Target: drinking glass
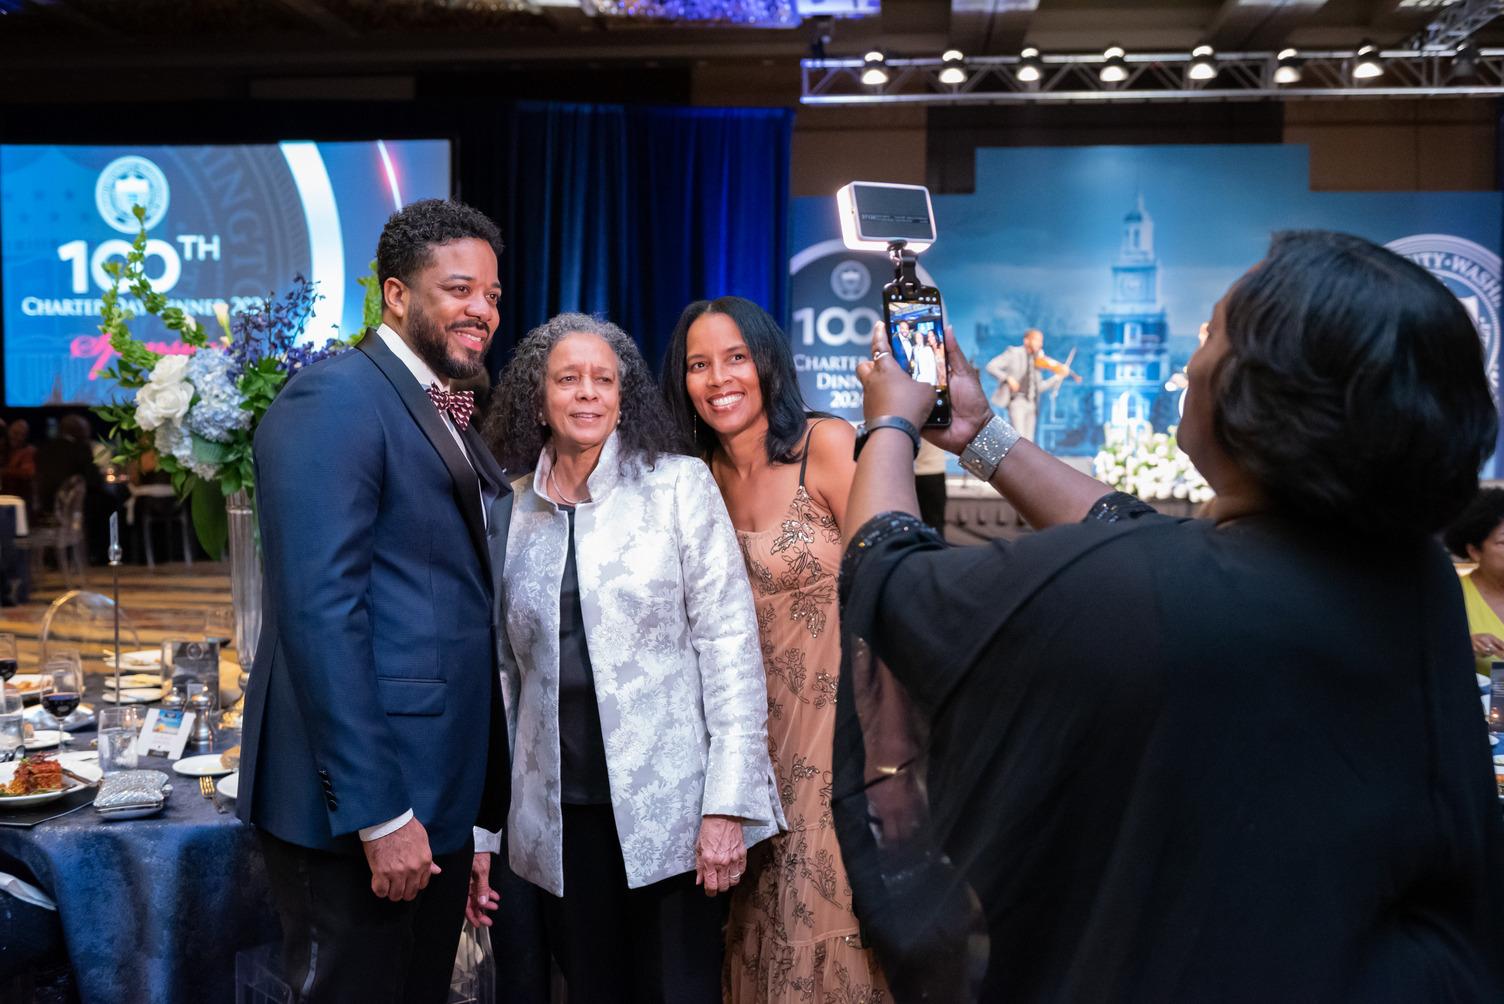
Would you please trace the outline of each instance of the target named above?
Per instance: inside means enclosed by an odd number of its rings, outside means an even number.
[[[221,651],[230,648],[233,642],[234,630],[233,610],[229,607],[215,607],[209,609],[205,615],[204,637],[206,641],[217,642]]]
[[[0,695],[0,762],[12,759],[24,745],[24,736],[23,701],[19,692],[3,691]]]
[[[111,707],[99,709],[98,751],[101,770],[106,774],[121,770],[135,769],[138,765],[136,743],[143,721],[139,707]]]
[[[57,721],[57,727],[60,734],[59,747],[69,745],[72,739],[63,728],[63,722],[79,705],[83,690],[82,674],[76,663],[61,658],[50,658],[43,667],[42,678],[43,691],[41,701],[44,710]]]

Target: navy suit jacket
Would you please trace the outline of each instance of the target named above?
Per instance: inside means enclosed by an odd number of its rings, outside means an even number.
[[[504,553],[512,499],[504,477],[473,428],[463,430],[473,469],[423,389],[403,363],[371,332],[356,349],[315,364],[294,376],[268,410],[255,436],[257,504],[265,573],[263,626],[247,690],[238,815],[284,841],[318,850],[358,850],[358,831],[413,809],[437,854],[465,847],[473,824],[498,831],[506,817],[510,774],[496,660],[498,570],[490,555]],[[487,530],[477,473],[493,500]]]

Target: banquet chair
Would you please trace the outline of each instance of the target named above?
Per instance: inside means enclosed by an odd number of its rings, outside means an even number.
[[[140,545],[148,568],[155,569],[155,557],[153,544],[154,528],[159,525],[165,528],[163,536],[167,560],[171,561],[171,554],[174,528],[180,540],[184,562],[191,567],[193,563],[193,546],[189,531],[189,517],[187,505],[175,497],[140,493],[134,496],[134,519]]]
[[[40,664],[45,664],[50,650],[76,650],[87,660],[113,648],[115,603],[109,596],[73,588],[53,601],[43,616],[39,638]],[[141,650],[139,634],[132,620],[122,607],[120,614],[120,645],[122,653]],[[107,668],[113,668],[112,662],[107,662]]]
[[[45,520],[38,519],[25,544],[31,551],[34,575],[41,570],[38,566],[42,550],[49,547],[53,549],[55,561],[66,583],[71,586],[83,584],[87,554],[83,524],[83,514],[86,489],[83,476],[74,475],[65,480],[56,492],[51,517]]]

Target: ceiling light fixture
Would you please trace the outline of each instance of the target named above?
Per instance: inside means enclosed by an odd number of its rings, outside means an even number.
[[[1355,81],[1374,79],[1384,74],[1384,64],[1377,47],[1370,40],[1365,40],[1358,50],[1352,67],[1351,76]]]
[[[938,76],[940,83],[951,86],[958,86],[966,82],[967,76],[963,53],[956,49],[950,49],[942,54],[942,67]]]
[[[1480,55],[1479,48],[1470,38],[1458,46],[1453,57],[1449,81],[1460,81],[1473,80],[1478,77],[1478,66]]]
[[[1192,50],[1186,74],[1187,78],[1194,81],[1209,81],[1215,78],[1218,72],[1214,49],[1208,45],[1201,45]]]
[[[1037,83],[1042,79],[1043,73],[1039,49],[1031,46],[1023,49],[1020,53],[1020,62],[1016,74],[1016,79],[1025,83]]]
[[[1276,54],[1277,64],[1273,74],[1274,84],[1285,85],[1300,83],[1303,73],[1303,61],[1298,58],[1297,50],[1293,48],[1286,48]]]
[[[1104,50],[1104,62],[1099,71],[1099,79],[1104,83],[1120,83],[1126,80],[1128,76],[1128,71],[1125,58],[1125,50],[1119,46],[1113,45]]]
[[[864,67],[860,79],[863,84],[872,87],[880,87],[888,83],[890,78],[886,65],[885,57],[882,52],[874,50],[867,53],[864,58]]]

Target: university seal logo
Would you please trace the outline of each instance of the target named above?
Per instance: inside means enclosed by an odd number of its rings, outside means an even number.
[[[847,259],[842,261],[831,271],[831,287],[833,292],[844,301],[851,302],[857,301],[865,297],[871,287],[871,275],[866,265],[859,261]]]
[[[106,166],[96,182],[96,206],[105,222],[118,232],[135,235],[140,226],[133,213],[133,207],[139,205],[145,208],[145,228],[152,229],[161,221],[169,205],[169,186],[165,175],[157,165],[145,157],[128,155],[116,159]]]
[[[1398,239],[1385,245],[1391,250],[1424,267],[1456,295],[1473,320],[1483,346],[1485,362],[1491,387],[1498,387],[1499,362],[1501,263],[1498,255],[1477,243],[1448,234],[1419,234]]]

